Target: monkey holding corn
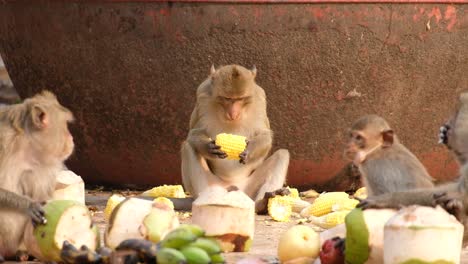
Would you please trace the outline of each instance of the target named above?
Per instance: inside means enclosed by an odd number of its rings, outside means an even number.
[[[272,133],[267,115],[265,91],[255,83],[256,69],[249,70],[239,65],[229,65],[216,69],[212,67],[210,76],[197,88],[197,101],[190,120],[190,129],[187,139],[182,145],[181,154],[182,166],[181,170],[184,188],[196,198],[200,192],[213,185],[242,190],[257,203],[257,210],[263,210],[266,205],[264,198],[266,194],[281,189],[285,181],[289,162],[289,152],[282,148],[267,158],[272,146]]]

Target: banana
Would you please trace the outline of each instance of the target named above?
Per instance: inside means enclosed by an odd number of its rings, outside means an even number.
[[[187,262],[185,261],[187,261],[185,257],[182,253],[175,249],[169,248],[163,248],[158,251],[156,255],[156,259],[158,264],[182,264]]]
[[[198,237],[203,237],[205,234],[205,232],[200,226],[192,224],[183,224],[179,226],[178,229],[187,229],[191,231],[192,233]]]
[[[208,264],[212,261],[211,260],[210,256],[203,249],[196,247],[189,246],[182,248],[180,251],[185,257],[187,261],[187,264]]]
[[[191,246],[196,247],[204,250],[209,255],[217,254],[221,252],[221,249],[217,241],[213,239],[205,238],[198,238],[196,241],[188,245]]]
[[[177,228],[166,235],[164,239],[161,242],[161,246],[164,248],[171,248],[178,249],[190,243],[195,241],[197,239],[196,235],[191,232],[190,230],[183,228]]]
[[[225,259],[224,259],[223,255],[219,254],[215,254],[210,256],[211,260],[211,263],[214,264],[222,264],[226,263]]]

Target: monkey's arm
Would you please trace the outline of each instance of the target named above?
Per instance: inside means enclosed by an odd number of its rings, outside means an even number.
[[[241,155],[241,162],[249,163],[254,162],[261,158],[263,158],[267,155],[270,150],[272,146],[272,132],[269,130],[264,130],[262,131],[256,132],[252,138],[248,139],[248,144],[246,150]]]
[[[25,196],[20,195],[10,191],[0,188],[0,207],[4,208],[17,209],[26,213],[30,216],[34,223],[38,224],[39,223],[45,223],[44,212],[40,203],[32,201],[32,200]]]
[[[365,208],[398,208],[404,206],[415,205],[430,206],[434,206],[436,203],[437,197],[443,194],[458,192],[458,183],[452,183],[435,188],[425,189],[420,189],[409,191],[405,191],[388,193],[376,196],[372,196],[364,200],[359,203],[358,207]]]
[[[207,134],[205,129],[196,128],[191,130],[190,131],[187,140],[189,144],[193,147],[198,154],[207,159],[224,158],[228,157],[226,153],[220,149],[220,147],[216,145],[213,139],[209,138]]]

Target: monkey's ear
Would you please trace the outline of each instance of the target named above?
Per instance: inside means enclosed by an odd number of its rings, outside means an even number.
[[[233,66],[232,71],[232,78],[236,79],[237,78],[240,76],[240,73],[237,67],[235,66]]]
[[[216,71],[214,64],[212,64],[210,71],[210,75],[213,75]]]
[[[43,129],[47,127],[49,122],[49,118],[48,115],[44,109],[40,106],[36,106],[38,105],[32,107],[31,114],[32,121],[35,127],[39,129]]]
[[[394,141],[394,131],[390,129],[382,132],[383,146],[384,147],[388,147],[392,146],[392,145]]]
[[[251,72],[254,78],[255,78],[257,73],[257,69],[255,65],[254,64],[251,70]]]

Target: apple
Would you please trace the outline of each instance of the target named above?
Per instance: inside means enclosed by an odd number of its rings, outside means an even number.
[[[304,225],[297,225],[290,228],[285,232],[281,236],[279,241],[278,250],[278,256],[281,262],[286,262],[286,261],[304,257],[313,258],[317,258],[320,250],[320,238],[319,234],[309,227]]]

